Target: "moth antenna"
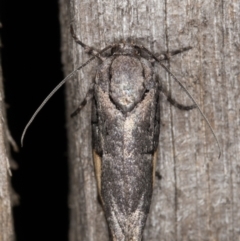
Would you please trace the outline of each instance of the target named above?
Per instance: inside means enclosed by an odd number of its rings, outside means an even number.
[[[23,146],[23,141],[27,130],[31,124],[34,120],[37,115],[44,106],[48,101],[59,89],[62,86],[78,71],[88,64],[90,62],[100,55],[102,53],[113,46],[114,45],[110,45],[108,46],[97,53],[97,54],[90,58],[83,64],[69,74],[57,85],[43,101],[34,113],[28,122],[23,131],[21,138],[21,146]]]
[[[169,69],[169,68],[162,64],[158,58],[146,48],[144,46],[140,46],[136,45],[135,46],[144,50],[154,58],[161,66],[163,68],[167,71],[170,75],[183,89],[196,106],[202,116],[206,122],[210,129],[217,143],[219,151],[219,155],[218,158],[222,157],[221,156],[221,147],[216,135],[209,121],[198,104],[194,98],[186,88],[175,76]]]
[[[221,147],[216,135],[208,119],[205,115],[200,107],[196,101],[190,93],[184,86],[175,76],[166,66],[159,62],[159,63],[172,77],[183,89],[186,93],[196,106],[202,116],[206,122],[210,129],[217,143],[219,151],[219,155],[218,158],[222,157],[221,156]]]

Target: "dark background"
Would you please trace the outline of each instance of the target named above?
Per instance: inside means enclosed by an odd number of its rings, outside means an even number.
[[[13,171],[12,184],[19,197],[19,205],[13,208],[16,237],[18,241],[67,240],[68,230],[68,210],[67,206],[68,184],[67,149],[65,127],[64,98],[64,88],[61,88],[39,114],[29,129],[25,137],[24,146],[19,152],[12,155],[18,165],[18,169]],[[29,1],[3,0],[0,6],[2,26],[1,30],[2,45],[1,49],[5,91],[5,101],[7,105],[7,115],[10,131],[20,148],[20,138],[24,127],[36,109],[47,95],[63,78],[60,48],[60,31],[58,11],[58,0]]]

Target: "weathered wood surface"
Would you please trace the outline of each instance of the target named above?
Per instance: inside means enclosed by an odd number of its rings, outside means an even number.
[[[2,71],[1,62],[1,55],[0,58],[0,241],[14,241],[15,239],[13,224],[12,213],[11,191],[12,191],[10,186],[9,165],[10,158],[8,138],[9,133],[7,133],[8,128],[7,126],[7,122],[5,110],[5,103],[3,85]]]
[[[109,44],[122,40],[131,39],[135,42],[146,46],[156,53],[192,45],[192,50],[172,58],[168,65],[173,73],[179,78],[197,100],[213,127],[222,147],[222,156],[218,160],[218,150],[214,139],[208,127],[197,110],[186,112],[177,109],[170,105],[162,94],[161,115],[161,130],[157,169],[161,176],[156,182],[151,209],[145,230],[143,240],[183,241],[188,240],[198,241],[202,240],[213,241],[235,241],[240,240],[240,195],[239,110],[240,73],[239,69],[240,35],[240,6],[238,1],[212,1],[208,0],[196,1],[116,1],[89,1],[71,0],[60,0],[60,19],[62,26],[62,41],[63,61],[66,74],[81,65],[89,57],[80,46],[75,45],[68,30],[71,21],[80,39],[89,45],[101,49]],[[70,190],[69,203],[71,220],[69,233],[71,241],[83,240],[88,241],[103,241],[108,240],[108,232],[102,209],[97,198],[96,182],[93,171],[91,140],[91,103],[88,104],[76,118],[70,120],[69,116],[83,99],[96,72],[98,61],[96,60],[81,71],[67,85],[67,108],[70,168]],[[188,97],[160,66],[156,63],[155,68],[157,75],[166,86],[172,91],[172,95],[181,103],[192,104]]]

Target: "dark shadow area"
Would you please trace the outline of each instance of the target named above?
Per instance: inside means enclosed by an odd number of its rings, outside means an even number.
[[[18,169],[13,171],[12,184],[19,197],[19,205],[14,208],[15,231],[17,241],[38,241],[67,240],[68,232],[68,209],[67,204],[68,186],[67,147],[65,128],[64,95],[64,89],[62,87],[43,109],[27,132],[24,142],[24,147],[20,149],[19,153],[13,153],[13,157],[18,165]],[[57,0],[31,1],[15,1],[3,0],[0,5],[2,29],[1,27],[2,48],[1,46],[5,93],[5,101],[7,105],[7,115],[10,131],[20,148],[20,138],[24,127],[36,109],[47,95],[63,78],[60,48],[60,31]]]

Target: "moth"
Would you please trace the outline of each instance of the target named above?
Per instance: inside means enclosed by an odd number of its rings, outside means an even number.
[[[72,35],[75,41],[83,47],[92,57],[58,84],[38,108],[26,126],[23,133],[21,141],[22,142],[27,129],[41,109],[57,90],[79,70],[96,58],[100,59],[101,63],[98,68],[96,75],[95,81],[85,98],[77,109],[73,112],[72,117],[76,116],[91,98],[93,105],[92,122],[93,144],[93,153],[98,190],[102,203],[113,241],[140,241],[149,211],[150,207],[155,175],[156,155],[159,140],[160,128],[160,90],[164,93],[171,104],[182,110],[190,110],[197,107],[204,118],[207,122],[216,140],[217,140],[210,124],[193,98],[180,82],[161,61],[166,60],[171,56],[192,49],[188,47],[168,53],[162,53],[159,59],[144,46],[127,43],[119,43],[108,46],[100,51],[96,51],[80,41],[71,27]],[[161,85],[154,74],[153,67],[153,61],[160,64],[186,92],[195,104],[190,106],[185,106],[177,102],[171,96]],[[103,53],[111,49],[109,56],[103,56]]]

